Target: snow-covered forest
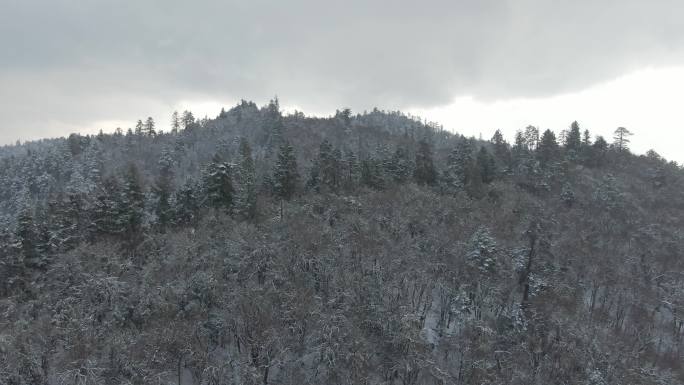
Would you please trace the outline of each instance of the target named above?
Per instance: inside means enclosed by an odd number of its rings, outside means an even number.
[[[197,119],[187,111],[159,121],[142,119],[130,129],[95,135],[39,140],[0,148],[0,384],[588,384],[683,384],[684,372],[684,169],[651,151],[641,156],[629,151],[629,130],[619,127],[612,138],[595,137],[575,121],[560,133],[524,127],[509,144],[498,130],[489,141],[463,137],[406,114],[376,110],[357,114],[345,108],[328,119],[281,112],[277,99],[262,107],[246,100],[210,119]]]

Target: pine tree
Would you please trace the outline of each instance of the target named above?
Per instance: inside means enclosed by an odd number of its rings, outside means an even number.
[[[447,168],[444,174],[444,181],[448,189],[455,190],[462,190],[466,185],[470,169],[473,167],[473,161],[472,154],[473,150],[471,141],[465,138],[458,142],[447,158]]]
[[[17,242],[14,247],[19,251],[22,258],[23,265],[30,268],[35,268],[39,266],[38,244],[38,238],[37,229],[34,223],[33,216],[29,205],[24,205],[17,217],[16,236]]]
[[[337,110],[335,116],[335,118],[340,120],[343,124],[345,127],[349,127],[351,123],[351,117],[352,113],[350,108],[345,108],[342,110]]]
[[[181,122],[184,130],[188,130],[195,122],[195,118],[191,112],[187,110],[185,110],[182,115]]]
[[[368,187],[379,190],[385,188],[385,180],[383,172],[382,162],[376,154],[372,154],[360,162],[360,180],[362,184]]]
[[[178,111],[174,111],[172,114],[171,121],[171,134],[176,135],[180,129],[180,119]]]
[[[299,176],[296,157],[293,147],[288,143],[284,143],[280,147],[277,159],[274,168],[273,173],[274,191],[277,196],[285,200],[290,200],[296,191],[299,179]]]
[[[517,131],[515,137],[515,142],[512,149],[512,161],[515,166],[519,166],[526,163],[530,157],[530,152],[527,141],[522,131]]]
[[[120,210],[120,216],[123,227],[123,232],[130,246],[135,246],[141,240],[144,210],[144,196],[142,187],[140,174],[137,167],[134,163],[130,163],[124,175],[124,182],[122,192]]]
[[[556,140],[556,137],[552,130],[546,129],[543,134],[536,152],[537,158],[542,166],[546,166],[547,165],[558,157],[559,150],[559,146]]]
[[[234,191],[232,182],[230,165],[223,161],[220,156],[216,154],[205,170],[204,183],[205,190],[207,195],[207,199],[210,206],[216,209],[224,209],[230,211],[232,207]]]
[[[487,147],[482,146],[478,152],[476,160],[476,166],[479,172],[479,175],[483,183],[488,184],[492,182],[495,178],[496,170],[495,160],[486,148]]]
[[[321,179],[321,170],[320,161],[319,157],[315,157],[312,161],[311,165],[308,172],[308,177],[305,186],[307,190],[313,191],[320,194],[322,184]]]
[[[418,148],[415,157],[415,161],[414,178],[417,183],[421,185],[435,185],[437,178],[437,173],[434,166],[431,146],[425,139],[421,139],[418,144]]]
[[[574,121],[571,125],[569,130],[565,138],[565,144],[566,156],[571,160],[576,160],[580,153],[581,149],[581,134],[579,125],[577,121]]]
[[[614,133],[614,145],[616,149],[620,152],[629,150],[628,145],[631,141],[627,138],[634,134],[624,127],[618,127]]]
[[[72,192],[67,192],[67,194],[61,194],[49,204],[49,216],[51,220],[50,228],[49,243],[53,249],[61,252],[69,250],[79,244],[83,237],[84,230],[83,227],[82,213],[84,212],[83,195]]]
[[[582,141],[581,146],[581,152],[580,157],[583,164],[588,165],[592,164],[593,152],[593,148],[591,140],[591,135],[589,130],[585,129],[583,133]]]
[[[469,244],[469,250],[467,257],[469,264],[473,267],[477,269],[482,273],[490,273],[494,271],[496,267],[496,258],[497,244],[495,240],[491,235],[488,227],[480,226],[471,237]]]
[[[140,136],[142,136],[144,128],[144,124],[143,124],[142,120],[138,120],[135,127],[135,135]]]
[[[121,189],[119,181],[113,176],[104,179],[102,185],[98,189],[93,208],[92,221],[90,228],[91,238],[100,234],[119,234],[123,232],[124,221],[122,217]]]
[[[144,127],[144,131],[147,136],[154,136],[156,135],[155,128],[155,123],[152,117],[148,117],[145,122]]]
[[[82,151],[82,145],[83,145],[81,136],[77,134],[71,133],[67,139],[68,147],[72,156],[76,156],[80,154]]]
[[[256,173],[251,147],[245,138],[241,138],[239,148],[240,158],[240,162],[238,166],[239,192],[237,201],[240,213],[247,219],[254,219],[257,214],[257,202],[256,179]]]
[[[495,157],[500,165],[505,166],[510,163],[510,151],[508,143],[504,140],[503,136],[498,128],[494,134],[491,140],[493,147],[493,152]]]
[[[266,134],[267,150],[268,154],[272,154],[276,148],[278,148],[285,142],[284,131],[284,125],[282,119],[282,115],[280,109],[278,97],[273,98],[265,108],[265,122],[264,126],[266,130]]]
[[[157,219],[157,223],[162,231],[171,223],[172,217],[171,203],[170,203],[173,179],[173,160],[168,148],[163,148],[158,164],[158,173],[155,179],[153,190],[156,199],[155,212]]]
[[[295,193],[298,185],[299,177],[297,162],[294,148],[287,142],[280,146],[278,155],[273,172],[273,186],[275,195],[279,197],[281,201],[281,220],[283,217],[283,201],[291,199]]]
[[[197,187],[198,183],[192,180],[187,180],[175,194],[175,215],[174,222],[177,224],[194,224],[198,218],[200,207],[197,192],[200,189]]]
[[[585,129],[583,133],[582,144],[582,146],[586,148],[587,147],[591,146],[591,138],[590,131],[587,129]]]
[[[336,192],[339,188],[341,176],[341,152],[333,147],[327,140],[324,140],[319,147],[319,152],[315,164],[313,165],[318,166],[318,172],[320,180],[320,184],[329,191]]]
[[[77,183],[83,183],[84,188],[80,190],[88,194],[92,193],[95,189],[97,185],[101,183],[102,174],[104,166],[103,152],[99,144],[95,143],[90,144],[84,151],[84,156],[83,181],[79,180],[70,182],[73,186]],[[79,170],[74,169],[74,173]],[[73,175],[71,179],[75,179]]]
[[[345,182],[345,187],[349,190],[353,189],[357,183],[360,177],[360,166],[357,158],[353,151],[348,150],[345,154],[344,165],[344,174],[343,178]]]
[[[408,151],[402,147],[398,147],[393,154],[391,158],[388,171],[393,180],[397,183],[405,183],[410,177],[412,173],[410,160]]]

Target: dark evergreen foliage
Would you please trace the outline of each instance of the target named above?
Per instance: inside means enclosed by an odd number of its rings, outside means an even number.
[[[79,135],[0,148],[0,384],[150,384],[319,384],[681,384],[684,379],[683,265],[684,171],[652,151],[640,157],[627,150],[627,135],[612,145],[573,124],[559,145],[554,132],[530,126],[518,133],[511,148],[498,130],[489,142],[463,137],[402,113],[377,110],[356,114],[344,108],[328,119],[281,113],[277,98],[264,107],[243,100],[214,119],[197,119],[188,111],[173,114],[168,131],[144,122],[113,134]]]

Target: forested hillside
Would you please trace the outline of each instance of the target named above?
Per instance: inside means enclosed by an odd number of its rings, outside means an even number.
[[[466,138],[398,112],[373,111],[354,114],[346,108],[328,119],[281,113],[277,99],[262,107],[244,101],[213,119],[195,119],[190,112],[175,114],[168,123],[141,119],[133,129],[89,136],[76,134],[0,148],[0,384],[655,384],[684,384],[684,170],[653,152],[638,156],[628,151],[629,131],[619,127],[614,138],[594,137],[575,122],[561,133],[526,127],[509,145],[498,130],[489,141]]]

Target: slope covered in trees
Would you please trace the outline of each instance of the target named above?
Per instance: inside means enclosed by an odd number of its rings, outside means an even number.
[[[574,124],[561,134],[529,127],[519,132],[510,146],[498,130],[489,142],[465,138],[397,112],[373,111],[355,115],[346,109],[329,118],[311,118],[298,113],[283,116],[276,99],[263,108],[246,101],[212,119],[196,120],[190,112],[172,115],[167,134],[151,117],[127,132],[45,140],[0,148],[0,384],[322,384],[671,384],[684,383],[684,232],[684,171],[653,152],[638,156],[629,152],[626,128],[618,128],[613,145]]]

